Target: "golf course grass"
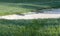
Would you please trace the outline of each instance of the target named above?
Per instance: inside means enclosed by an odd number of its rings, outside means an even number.
[[[24,19],[20,19],[20,20],[6,20],[6,19],[0,19],[0,36],[60,36],[60,18],[55,18],[55,19],[54,18],[51,18],[51,19],[32,19],[32,20],[24,20]],[[9,14],[21,14],[21,13],[27,13],[28,12],[34,11],[34,12],[36,11],[37,12],[38,10],[43,10],[43,9],[51,9],[54,8],[54,9],[60,8],[60,0],[0,0],[0,16],[2,16],[2,15],[9,15]],[[37,11],[36,10],[37,10]]]
[[[0,15],[16,14],[19,13],[20,15],[21,13],[27,13],[27,12],[36,11],[37,12],[39,9],[43,10],[43,9],[59,8],[60,5],[59,4],[60,4],[60,2],[49,2],[48,4],[47,2],[39,2],[39,3],[26,3],[26,2],[25,3],[8,3],[8,2],[0,2]],[[37,11],[36,10],[37,10]]]

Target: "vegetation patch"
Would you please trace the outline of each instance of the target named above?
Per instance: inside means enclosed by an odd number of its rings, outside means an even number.
[[[60,34],[60,30],[59,32],[60,28],[60,18],[56,19],[39,19],[27,20],[22,20],[24,19],[20,20],[10,20],[0,19],[0,36],[18,36],[16,35],[21,36],[59,36]]]

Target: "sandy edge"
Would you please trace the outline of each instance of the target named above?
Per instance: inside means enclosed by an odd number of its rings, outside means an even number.
[[[39,19],[51,18],[60,18],[60,14],[48,14],[40,13],[38,14],[26,14],[23,16],[24,15],[20,15],[12,14],[12,15],[0,16],[0,19],[7,19],[11,20],[20,19],[36,19],[41,18]]]

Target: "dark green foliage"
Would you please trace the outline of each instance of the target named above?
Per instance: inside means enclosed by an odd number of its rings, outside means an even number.
[[[26,2],[50,2],[53,1],[51,2],[56,1],[60,1],[60,0],[0,0],[0,2],[11,2],[15,3]]]

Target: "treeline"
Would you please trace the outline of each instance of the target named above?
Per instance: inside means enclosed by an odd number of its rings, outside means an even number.
[[[60,1],[60,0],[0,0],[0,2],[10,2],[15,3],[26,2],[49,2]]]

